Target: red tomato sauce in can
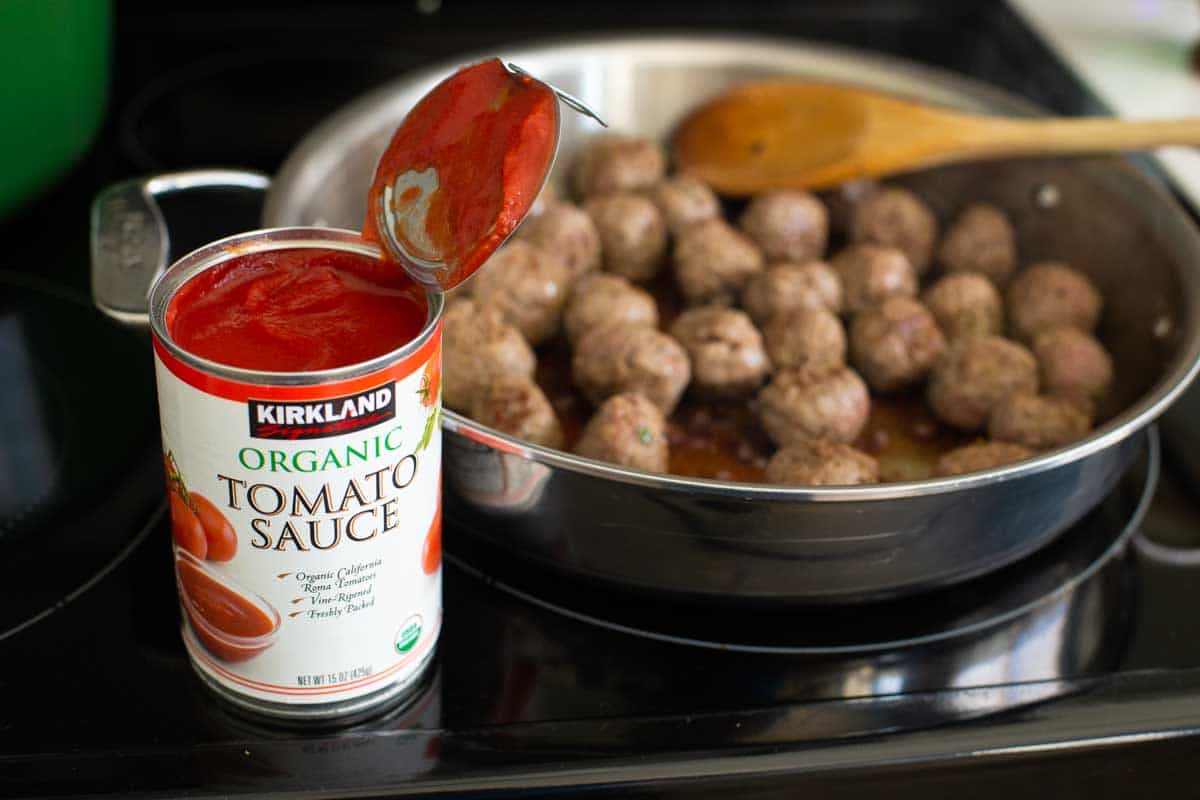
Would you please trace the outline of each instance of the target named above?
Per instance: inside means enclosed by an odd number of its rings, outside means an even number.
[[[428,316],[424,294],[406,274],[387,262],[337,250],[304,249],[261,252],[234,257],[193,277],[172,298],[165,314],[169,334],[181,347],[202,358],[240,368],[279,372],[302,372],[329,369],[364,362],[398,348],[415,338]]]

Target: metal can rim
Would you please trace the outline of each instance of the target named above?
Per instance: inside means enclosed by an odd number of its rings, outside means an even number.
[[[427,317],[422,329],[414,338],[397,348],[365,361],[330,369],[296,372],[265,371],[232,366],[198,356],[183,348],[170,336],[166,323],[166,313],[172,298],[191,279],[205,270],[234,258],[253,253],[295,249],[329,249],[353,253],[384,261],[384,255],[380,248],[362,238],[359,232],[335,228],[301,227],[282,227],[248,231],[223,238],[202,246],[181,257],[158,276],[149,291],[149,318],[153,335],[172,355],[188,365],[209,374],[246,384],[282,386],[299,386],[335,383],[372,374],[384,369],[418,350],[432,336],[441,320],[445,306],[444,293],[437,287],[419,285],[425,292]]]

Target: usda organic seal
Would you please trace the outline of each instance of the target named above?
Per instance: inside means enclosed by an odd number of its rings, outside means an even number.
[[[394,644],[395,650],[399,653],[406,653],[414,647],[419,639],[422,629],[422,617],[417,613],[405,620],[395,636]]]

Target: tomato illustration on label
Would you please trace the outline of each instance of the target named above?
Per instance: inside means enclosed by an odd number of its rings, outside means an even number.
[[[440,394],[441,370],[441,359],[436,357],[430,359],[422,375],[420,388],[418,392],[423,406],[430,407],[435,404]]]
[[[196,514],[203,528],[207,544],[207,559],[213,561],[229,561],[235,556],[237,548],[237,537],[232,525],[212,501],[198,493],[192,492],[191,497],[196,507]]]
[[[180,494],[173,491],[169,495],[169,506],[171,518],[173,539],[176,546],[203,560],[207,554],[207,539],[202,525],[196,514],[189,508]]]
[[[231,523],[212,501],[202,495],[188,490],[172,453],[168,452],[163,456],[167,476],[169,500],[173,537],[176,546],[201,560],[230,561],[237,552],[237,535]]]
[[[441,564],[442,516],[442,504],[440,498],[441,494],[439,489],[439,499],[434,516],[425,538],[422,553],[422,568],[425,574],[434,574]]]

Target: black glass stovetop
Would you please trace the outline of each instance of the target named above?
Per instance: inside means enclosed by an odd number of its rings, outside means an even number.
[[[343,729],[300,730],[266,726],[225,709],[192,675],[181,647],[165,526],[149,351],[142,337],[114,329],[87,308],[86,209],[105,184],[143,172],[216,165],[273,170],[306,130],[347,100],[409,68],[496,43],[621,30],[761,31],[885,51],[986,79],[1066,114],[1100,108],[1006,6],[942,2],[605,4],[436,2],[271,3],[250,1],[231,8],[186,1],[148,12],[117,2],[113,101],[105,128],[89,157],[45,196],[0,224],[0,410],[5,416],[0,475],[0,796],[397,796],[411,793],[709,795],[924,796],[957,793],[994,798],[1043,786],[1061,796],[1145,794],[1174,788],[1200,728],[1200,505],[1183,443],[1199,422],[1177,413],[1104,505],[1052,547],[1004,573],[936,595],[850,611],[678,608],[656,597],[624,597],[543,574],[448,527],[444,633],[434,674],[412,699],[384,716]],[[196,217],[179,251],[224,233]],[[29,502],[4,503],[15,486]]]

